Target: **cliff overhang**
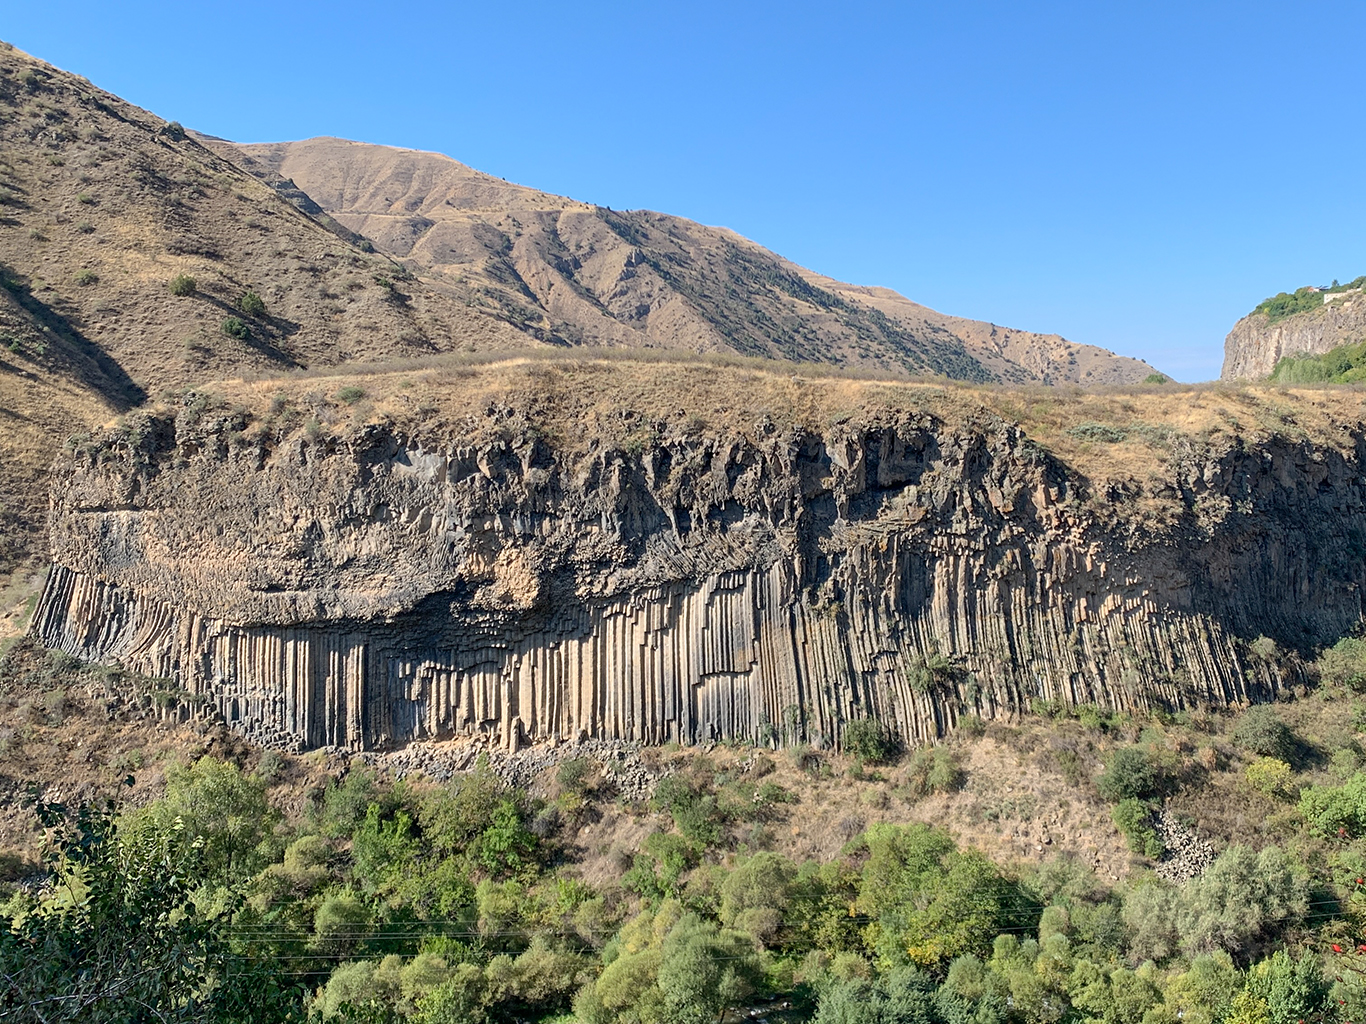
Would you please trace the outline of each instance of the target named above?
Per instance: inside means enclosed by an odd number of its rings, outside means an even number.
[[[1129,709],[1227,704],[1273,693],[1288,681],[1284,665],[1250,642],[1264,635],[1286,650],[1328,641],[1359,623],[1365,563],[1361,430],[1327,443],[1290,435],[1170,445],[1165,480],[1092,481],[997,414],[950,417],[910,390],[838,416],[759,417],[743,429],[702,429],[682,410],[670,419],[624,405],[625,439],[538,430],[532,400],[475,410],[481,429],[433,431],[392,416],[321,431],[282,422],[265,429],[241,408],[205,412],[201,400],[146,415],[66,453],[55,468],[50,521],[54,567],[31,626],[39,640],[74,655],[168,680],[187,702],[261,741],[294,747],[382,748],[421,738],[479,736],[506,745],[591,737],[648,742],[726,740],[838,744],[846,721],[871,715],[911,744],[941,736],[964,716],[1012,716],[1039,700]],[[1139,516],[1145,486],[1165,494],[1164,515]]]

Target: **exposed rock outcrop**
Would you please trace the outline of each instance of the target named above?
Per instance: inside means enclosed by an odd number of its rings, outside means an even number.
[[[1153,817],[1154,828],[1163,846],[1163,854],[1155,868],[1156,875],[1170,882],[1181,883],[1201,875],[1215,857],[1211,843],[1201,837],[1191,828],[1164,809],[1157,812]]]
[[[1337,347],[1366,340],[1366,299],[1361,292],[1348,292],[1315,310],[1296,314],[1274,321],[1267,314],[1255,312],[1238,321],[1225,339],[1225,357],[1221,375],[1223,379],[1258,379],[1268,377],[1282,357],[1303,354],[1321,354]]]
[[[944,734],[962,715],[1011,716],[1037,699],[1133,708],[1235,703],[1276,692],[1287,670],[1243,642],[1265,634],[1287,649],[1333,638],[1361,619],[1363,436],[1337,448],[1282,436],[1251,450],[1234,439],[1174,451],[1168,488],[1181,511],[1159,528],[1133,514],[1136,490],[1092,493],[1089,483],[999,418],[953,425],[916,408],[882,408],[833,424],[777,428],[764,419],[743,433],[700,435],[660,429],[625,447],[591,440],[559,445],[521,428],[462,447],[380,422],[337,436],[243,431],[240,416],[156,415],[60,460],[49,521],[55,564],[31,627],[44,644],[172,681],[187,701],[262,741],[298,747],[378,748],[431,737],[483,734],[511,749],[532,740],[839,742],[845,721],[872,714],[911,743]]]

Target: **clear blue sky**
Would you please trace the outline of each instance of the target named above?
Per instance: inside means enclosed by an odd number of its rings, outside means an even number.
[[[847,281],[886,285],[945,312],[1048,332],[1143,357],[1185,381],[1218,376],[1224,333],[1255,302],[1279,290],[1366,274],[1366,134],[1361,125],[1366,5],[1345,3],[886,3],[432,3],[93,3],[9,1],[0,6],[0,38],[189,127],[245,142],[327,135],[440,151],[509,180],[617,208],[650,208],[730,227],[801,264]]]

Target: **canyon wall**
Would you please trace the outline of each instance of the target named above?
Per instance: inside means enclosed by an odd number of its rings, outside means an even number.
[[[30,630],[52,648],[163,680],[194,713],[215,713],[258,741],[291,747],[381,748],[420,738],[479,735],[508,746],[589,736],[646,742],[727,740],[838,745],[846,722],[872,715],[911,744],[940,736],[963,716],[1010,717],[1038,699],[1128,709],[1216,706],[1270,695],[1290,681],[1275,651],[1331,640],[1359,622],[1365,576],[1361,437],[1345,449],[1285,437],[1251,450],[1234,440],[1173,451],[1169,480],[1143,486],[1094,486],[997,417],[951,427],[926,412],[883,410],[837,424],[778,430],[765,421],[735,436],[654,436],[622,447],[579,439],[573,451],[526,430],[468,445],[435,442],[381,423],[325,437],[255,435],[181,411],[151,417],[64,456],[55,469],[50,521],[54,565]]]
[[[1320,308],[1273,321],[1264,313],[1252,313],[1238,321],[1225,339],[1225,356],[1221,376],[1224,380],[1265,378],[1270,375],[1281,357],[1305,354],[1321,354],[1339,346],[1366,341],[1366,298],[1354,291]]]

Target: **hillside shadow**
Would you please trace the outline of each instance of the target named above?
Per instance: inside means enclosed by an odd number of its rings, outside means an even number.
[[[303,365],[293,356],[265,337],[261,325],[266,325],[283,337],[288,337],[299,331],[300,325],[294,322],[266,315],[257,317],[250,316],[227,302],[215,296],[198,291],[194,296],[219,309],[226,317],[234,317],[246,324],[251,332],[247,339],[240,339],[244,344],[270,359],[291,368],[297,368]]]
[[[120,364],[95,343],[86,338],[66,317],[33,295],[26,284],[6,266],[0,264],[0,278],[4,291],[42,333],[63,344],[62,358],[58,357],[62,369],[78,383],[103,397],[120,412],[124,412],[146,401],[147,393],[127,373]]]

